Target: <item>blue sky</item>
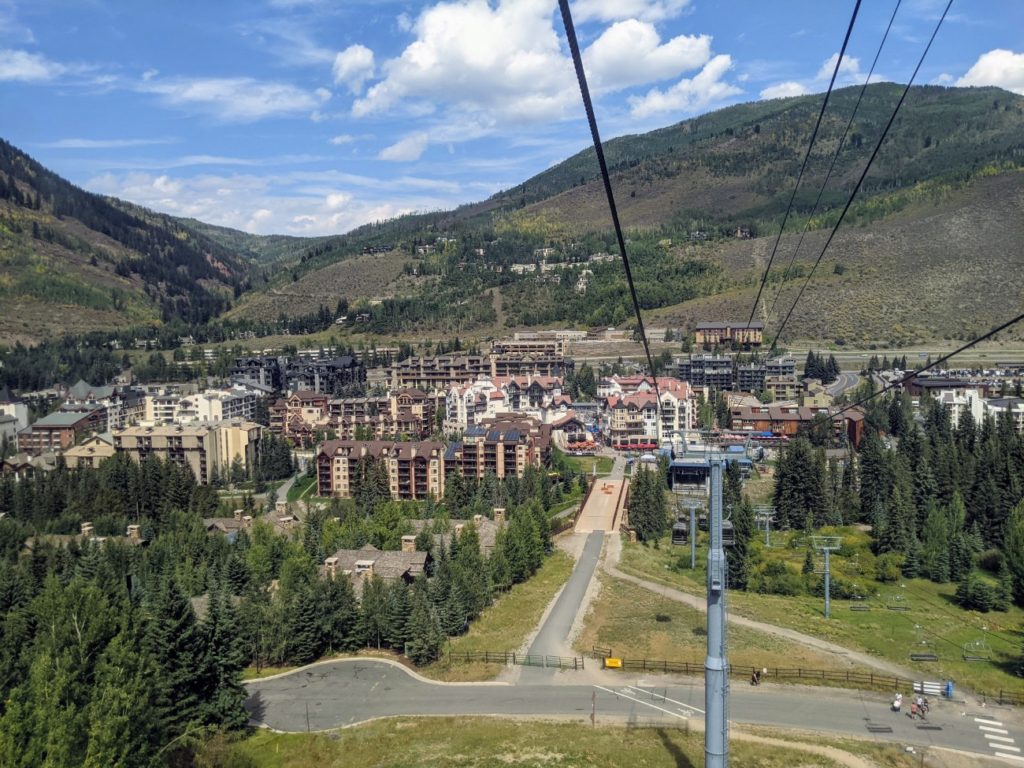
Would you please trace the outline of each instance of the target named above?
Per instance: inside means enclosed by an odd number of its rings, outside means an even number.
[[[340,233],[367,221],[478,200],[529,177],[588,145],[589,136],[555,0],[454,0],[446,3],[393,0],[164,0],[0,0],[0,135],[85,189],[120,197],[158,210],[258,233],[310,235]],[[573,11],[604,138],[645,131],[734,103],[825,90],[854,1],[572,0]],[[960,0],[954,4],[917,82],[959,85],[998,85],[1024,94],[1024,3],[1017,0]],[[943,0],[903,0],[877,70],[878,77],[905,83],[944,6]],[[896,0],[864,0],[839,79],[842,85],[860,82],[866,74]]]

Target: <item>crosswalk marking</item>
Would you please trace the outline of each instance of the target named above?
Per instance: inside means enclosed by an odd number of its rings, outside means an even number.
[[[1001,744],[997,745],[991,744],[989,746],[994,749],[1009,751],[1018,753],[1022,750],[1014,746],[1005,745]]]
[[[1004,724],[1002,722],[987,718],[983,718],[975,717],[974,720],[975,722],[989,725],[997,726],[1001,726]]]
[[[999,733],[997,734],[1007,735],[1008,731],[1004,729],[987,726],[983,725],[978,725],[979,729],[986,732]]]
[[[1014,741],[1013,737],[1006,736],[999,736],[991,734],[986,734],[984,737],[990,741],[994,741],[1007,742],[1013,745]]]
[[[997,757],[1001,757],[1005,759],[1017,760],[1024,762],[1024,758],[1020,755],[1005,753],[996,751],[995,754]]]

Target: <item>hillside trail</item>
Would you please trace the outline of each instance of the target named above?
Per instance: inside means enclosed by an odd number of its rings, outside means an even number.
[[[852,650],[843,646],[790,629],[766,623],[729,613],[728,620],[733,625],[751,629],[786,639],[816,650],[833,654],[842,657],[847,661],[891,675],[911,680],[918,679],[920,674],[902,666],[868,654]],[[622,572],[618,568],[622,547],[621,536],[613,535],[608,538],[603,566],[605,571],[614,577],[631,583],[674,601],[706,613],[706,599]]]

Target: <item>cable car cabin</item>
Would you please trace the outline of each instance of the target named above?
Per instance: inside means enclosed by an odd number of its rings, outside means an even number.
[[[733,546],[735,543],[735,533],[733,523],[728,520],[722,520],[722,546]]]
[[[675,523],[672,528],[672,545],[682,545],[688,543],[689,539],[689,523],[681,520]]]

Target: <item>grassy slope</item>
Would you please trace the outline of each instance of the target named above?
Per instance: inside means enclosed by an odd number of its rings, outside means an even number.
[[[35,211],[0,200],[0,342],[30,342],[71,329],[86,331],[113,328],[128,322],[152,322],[158,319],[138,277],[126,278],[115,274],[114,265],[132,253],[119,243],[72,220],[58,221],[45,210]],[[52,242],[31,237],[33,222],[44,228],[59,231],[63,238]],[[115,309],[113,291],[119,292],[125,309]]]
[[[528,636],[536,627],[547,606],[571,575],[575,561],[557,548],[533,577],[524,583],[515,586],[507,593],[499,597],[471,626],[467,634],[451,639],[450,648],[453,653],[487,651],[502,653],[518,650]],[[501,665],[478,663],[460,663],[449,665],[446,658],[442,659],[419,672],[434,679],[449,681],[491,680],[501,669]]]
[[[326,767],[359,766],[366,768],[434,768],[441,765],[460,768],[552,766],[562,768],[617,768],[628,765],[650,768],[692,768],[703,763],[703,734],[660,719],[640,717],[636,724],[656,727],[627,728],[604,725],[599,729],[577,723],[556,723],[519,720],[503,721],[496,718],[438,718],[390,719],[329,735],[281,734],[260,731],[231,748],[218,741],[206,750],[207,764],[228,765],[227,754],[245,754],[257,768],[288,768],[313,765]],[[800,752],[798,748],[768,746],[736,738],[729,749],[734,764],[748,768],[788,768],[792,766],[815,766],[831,768],[839,764],[829,759]],[[884,756],[884,765],[906,767],[916,765],[892,748],[870,751],[873,756]]]
[[[966,338],[1003,321],[1024,294],[1024,272],[1014,266],[1019,259],[1018,243],[1024,238],[1024,221],[1019,214],[1024,205],[1024,173],[1012,172],[977,180],[966,189],[951,191],[936,201],[921,201],[880,222],[868,226],[842,227],[788,323],[787,338],[844,339],[849,342],[883,341],[899,345],[931,338]],[[728,242],[714,248],[714,255],[733,277],[734,287],[725,293],[656,310],[649,322],[690,328],[703,317],[747,317],[775,238]],[[805,280],[788,280],[769,324],[769,332],[778,326]],[[826,232],[816,231],[806,236],[798,263],[809,269],[824,243]],[[784,270],[799,238],[787,235],[781,242],[775,264]],[[766,289],[768,307],[775,299],[778,283]],[[1024,327],[1009,331],[1007,336],[1024,337]],[[834,274],[837,262],[846,269],[843,275]]]
[[[1020,689],[1021,682],[1011,670],[1019,655],[1019,634],[1024,622],[1024,611],[1014,607],[1007,613],[983,614],[961,610],[950,601],[956,585],[939,585],[923,579],[905,579],[897,584],[880,584],[872,578],[874,571],[873,557],[867,549],[868,535],[848,528],[840,529],[845,541],[856,545],[856,558],[832,557],[833,574],[846,581],[856,583],[866,595],[876,587],[879,593],[865,602],[873,609],[869,612],[850,611],[851,601],[832,600],[832,619],[822,618],[823,599],[811,596],[787,597],[731,591],[729,598],[730,610],[740,615],[807,633],[852,648],[871,653],[921,672],[926,679],[953,679],[981,692]],[[696,594],[703,594],[705,576],[699,568],[696,573],[673,567],[685,549],[664,544],[659,550],[638,545],[624,545],[621,570]],[[794,533],[772,533],[772,549],[763,550],[760,536],[753,546],[767,558],[782,558],[798,573],[806,551],[803,546],[788,547]],[[993,657],[990,663],[966,662],[961,659],[963,644],[985,636]],[[911,662],[910,651],[933,651],[939,655],[940,662]],[[910,606],[904,613],[887,609],[890,603]],[[704,550],[698,553],[698,562],[704,561]],[[685,559],[688,565],[690,552],[686,548]]]

